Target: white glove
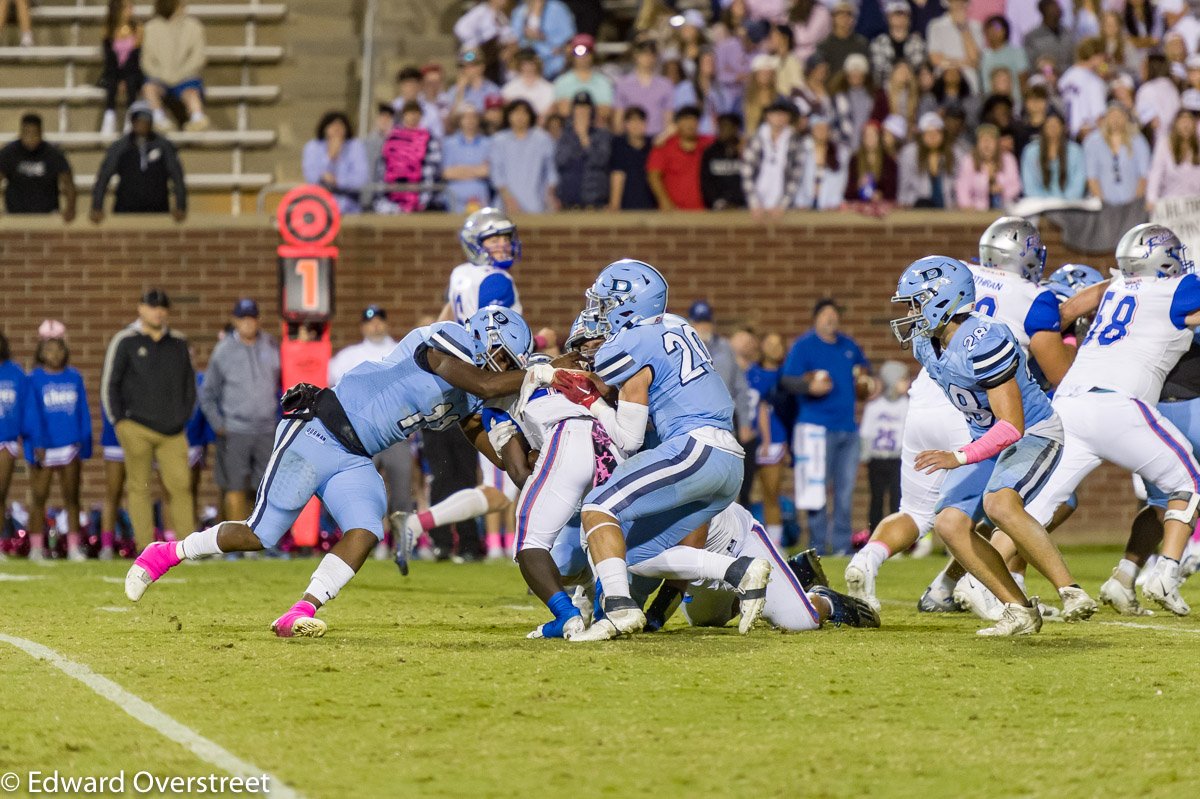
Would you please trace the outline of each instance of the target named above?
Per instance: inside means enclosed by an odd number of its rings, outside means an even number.
[[[497,423],[487,433],[488,439],[495,453],[499,456],[503,448],[519,431],[517,425],[510,419],[506,419]]]
[[[548,363],[538,363],[527,368],[518,398],[510,413],[516,419],[522,418],[524,408],[532,394],[540,388],[550,386],[554,379],[556,369]]]

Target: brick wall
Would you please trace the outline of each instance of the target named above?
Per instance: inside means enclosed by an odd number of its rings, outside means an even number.
[[[721,325],[751,324],[758,330],[795,335],[807,328],[814,300],[834,295],[845,307],[844,325],[873,361],[911,357],[899,349],[887,326],[893,312],[888,301],[900,271],[912,260],[934,252],[969,257],[990,217],[980,214],[902,212],[880,221],[847,214],[793,214],[782,223],[766,226],[745,215],[573,215],[519,219],[525,258],[515,272],[529,322],[565,330],[581,306],[583,291],[604,264],[631,255],[660,266],[671,285],[671,310],[683,313],[695,298],[708,298]],[[20,220],[0,218],[0,324],[11,340],[17,360],[28,366],[39,321],[50,316],[66,323],[72,363],[84,373],[99,436],[98,378],[108,338],[135,317],[136,298],[149,286],[163,286],[173,298],[172,324],[188,335],[203,366],[236,298],[249,295],[259,300],[268,329],[278,335],[275,250],[278,236],[266,218],[198,219],[180,227],[158,219],[116,219],[97,229],[80,220],[69,228],[54,220]],[[340,234],[333,341],[335,349],[358,339],[358,315],[366,304],[379,302],[389,310],[394,333],[403,333],[423,316],[438,313],[450,267],[462,261],[454,218],[350,219]],[[1134,507],[1127,477],[1106,466],[1085,482],[1080,511],[1063,531],[1073,537],[1119,539],[1126,532]],[[84,471],[86,503],[98,502],[102,473],[97,457]],[[1045,232],[1053,268],[1072,259],[1053,230]],[[25,496],[24,477],[17,475],[11,497]],[[865,524],[865,501],[856,506],[856,524]],[[211,481],[205,476],[206,496],[211,497]]]

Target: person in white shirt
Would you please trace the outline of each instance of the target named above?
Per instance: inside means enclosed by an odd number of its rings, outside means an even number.
[[[525,49],[518,52],[516,57],[517,75],[502,86],[501,94],[506,103],[519,99],[525,99],[533,107],[538,117],[538,124],[542,126],[554,103],[554,85],[543,77],[541,60],[533,49]]]
[[[1154,132],[1151,144],[1168,136],[1171,125],[1180,107],[1180,93],[1170,75],[1170,68],[1164,54],[1152,53],[1147,58],[1145,64],[1145,81],[1135,94],[1135,111],[1139,124],[1143,127],[1149,126]]]
[[[1186,0],[1158,0],[1158,9],[1164,20],[1166,32],[1177,34],[1184,40],[1189,54],[1196,54],[1200,45],[1200,19],[1197,19]]]
[[[886,515],[898,512],[900,499],[901,455],[904,422],[908,408],[908,391],[910,384],[907,365],[899,361],[890,360],[881,365],[880,377],[884,385],[884,393],[865,404],[859,430],[862,462],[866,463],[870,490],[869,521],[870,530],[874,530]]]
[[[483,0],[468,11],[455,23],[453,30],[462,48],[473,49],[480,47],[493,39],[514,38],[506,11],[508,0]]]
[[[378,305],[370,305],[363,311],[361,329],[363,338],[361,342],[345,347],[330,359],[328,370],[328,384],[333,387],[346,372],[367,361],[382,360],[398,343],[390,336],[386,311]],[[394,533],[413,509],[412,476],[412,464],[413,460],[411,442],[403,441],[375,455],[373,461],[384,480],[388,501],[387,528]],[[391,554],[385,538],[377,544],[374,555],[376,560],[386,560]]]
[[[967,0],[946,0],[947,13],[931,21],[927,29],[927,39],[929,59],[934,66],[940,70],[950,66],[958,66],[974,94],[978,94],[981,88],[978,71],[984,40],[981,22],[967,17]]]
[[[1100,38],[1089,38],[1080,43],[1076,49],[1076,63],[1065,71],[1058,82],[1058,91],[1066,105],[1068,126],[1072,138],[1081,138],[1094,129],[1097,121],[1105,113],[1107,88],[1105,82],[1098,74],[1105,63],[1105,50]]]

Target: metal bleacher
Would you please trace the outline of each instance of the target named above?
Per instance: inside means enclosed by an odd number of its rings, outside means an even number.
[[[217,195],[216,204],[236,214],[242,211],[243,192],[253,193],[274,180],[268,158],[257,158],[262,171],[251,171],[246,163],[254,152],[268,153],[278,140],[276,129],[253,129],[251,106],[275,103],[281,95],[280,86],[256,82],[255,67],[269,67],[284,59],[283,46],[259,43],[259,25],[281,22],[287,15],[287,5],[245,0],[234,3],[187,3],[186,11],[204,23],[208,42],[205,98],[212,126],[204,132],[179,131],[167,135],[184,153],[184,165],[190,191]],[[90,189],[103,150],[117,137],[98,133],[105,92],[97,85],[102,61],[101,38],[107,3],[102,0],[41,0],[32,10],[37,47],[0,46],[0,117],[5,120],[4,130],[15,132],[15,115],[40,108],[56,107],[57,120],[43,112],[45,137],[70,152],[78,189]],[[137,4],[134,16],[143,21],[153,16],[150,4]]]

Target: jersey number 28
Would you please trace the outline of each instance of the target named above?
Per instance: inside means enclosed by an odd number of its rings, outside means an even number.
[[[695,329],[688,325],[683,325],[682,334],[673,331],[669,331],[663,334],[665,351],[669,354],[680,350],[682,360],[680,377],[681,385],[685,385],[702,375],[711,368],[712,359],[705,346]]]

